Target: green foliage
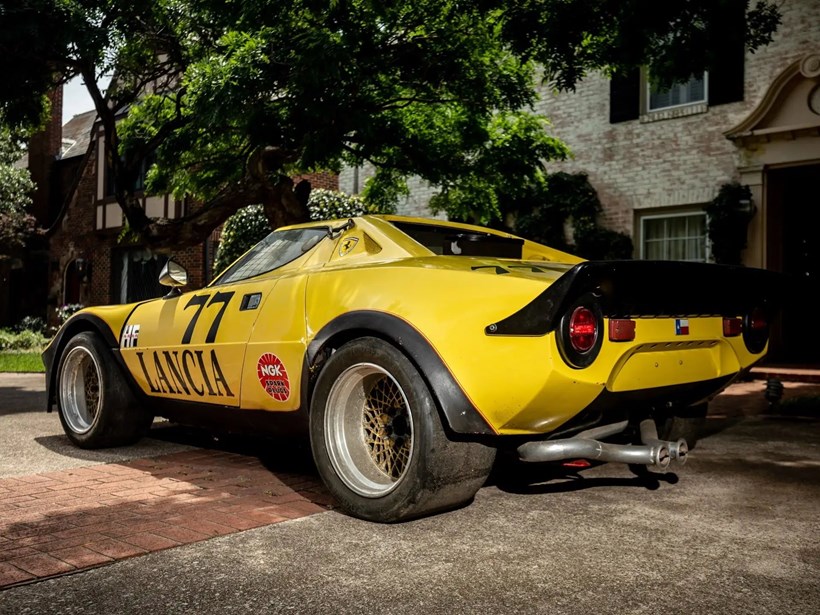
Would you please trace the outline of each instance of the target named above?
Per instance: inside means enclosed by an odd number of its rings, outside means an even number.
[[[737,265],[741,264],[741,254],[747,243],[747,233],[748,225],[755,213],[755,209],[752,204],[750,187],[735,182],[721,185],[718,194],[704,209],[707,215],[707,231],[711,246],[712,257],[717,263]]]
[[[58,320],[60,324],[64,324],[69,318],[84,307],[82,304],[74,303],[69,304],[64,304],[57,308],[56,313]]]
[[[544,118],[524,112],[496,113],[487,124],[487,132],[482,135],[481,143],[456,164],[441,161],[446,170],[436,183],[442,187],[442,191],[431,200],[431,209],[436,213],[443,211],[451,218],[468,219],[479,224],[488,224],[493,220],[501,217],[503,200],[524,201],[531,197],[533,189],[544,185],[545,173],[541,160],[563,160],[569,156],[569,150],[562,142],[547,133],[548,122]]]
[[[545,132],[546,119],[534,112],[538,81],[569,91],[590,70],[618,73],[646,63],[659,81],[684,78],[707,68],[736,41],[726,36],[727,23],[746,12],[745,43],[751,51],[769,42],[780,18],[775,0],[700,0],[655,3],[641,0],[402,0],[390,3],[370,0],[314,0],[226,2],[207,0],[0,0],[3,30],[0,42],[0,68],[7,86],[0,90],[0,110],[12,124],[37,125],[45,115],[44,95],[55,84],[81,73],[93,97],[108,142],[119,149],[111,158],[118,199],[132,228],[157,246],[199,242],[232,213],[251,202],[275,205],[292,217],[307,217],[304,207],[288,210],[286,194],[275,186],[278,177],[368,163],[377,171],[366,187],[367,199],[384,207],[407,193],[406,179],[414,175],[442,189],[434,205],[449,214],[481,222],[497,218],[506,206],[502,196],[526,202],[544,181],[543,162],[567,157],[567,148]],[[149,220],[134,199],[133,180],[146,161],[156,161],[148,176],[149,191],[196,197],[206,203],[181,222]],[[103,92],[96,85],[99,76],[115,74],[118,78]]]
[[[627,259],[632,257],[633,248],[631,239],[628,235],[599,227],[596,220],[602,209],[597,193],[584,173],[569,174],[562,171],[545,176],[543,183],[531,187],[531,191],[524,200],[510,206],[508,210],[514,220],[513,231],[526,238],[563,250],[572,252],[586,259]],[[573,242],[569,243],[566,237],[566,225],[571,223]]]
[[[9,329],[0,329],[0,351],[42,350],[47,344],[48,340],[41,332],[28,330],[16,331]]]
[[[13,166],[23,154],[22,137],[2,124],[2,116],[0,116],[0,259],[10,256],[24,247],[27,239],[37,232],[36,220],[26,211],[32,202],[31,195],[35,189],[28,169]]]
[[[37,316],[26,316],[18,323],[12,329],[18,333],[26,330],[41,334],[46,335],[49,330],[49,328],[44,318]]]
[[[369,213],[378,213],[382,210],[374,206],[368,206],[362,198],[355,195],[349,195],[342,192],[324,189],[313,189],[310,194],[308,204],[311,220],[330,220],[354,217]]]
[[[229,265],[271,232],[271,228],[262,206],[252,205],[242,209],[228,219],[223,228],[213,268],[214,275],[218,275]],[[313,220],[328,220],[360,216],[366,213],[377,213],[381,210],[374,206],[367,206],[361,197],[324,189],[312,189],[308,205]]]

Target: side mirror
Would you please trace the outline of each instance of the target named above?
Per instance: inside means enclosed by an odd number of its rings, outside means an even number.
[[[188,284],[188,274],[186,269],[181,264],[169,259],[162,269],[159,275],[159,284],[172,287],[171,292],[165,297],[176,296],[180,294],[179,288]]]

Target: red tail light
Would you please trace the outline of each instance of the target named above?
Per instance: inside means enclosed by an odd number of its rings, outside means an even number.
[[[764,312],[759,309],[753,310],[748,319],[748,325],[751,330],[757,332],[766,330],[768,326],[768,321]]]
[[[604,340],[603,328],[604,324],[603,314],[596,296],[590,293],[581,297],[563,314],[558,329],[556,340],[562,357],[568,365],[575,369],[583,369],[592,365],[598,355]]]
[[[571,346],[575,351],[583,353],[589,351],[595,344],[598,334],[598,322],[594,313],[589,309],[580,305],[573,312],[570,318],[569,327],[569,338]]]
[[[751,352],[755,354],[761,353],[765,349],[769,336],[769,322],[766,312],[760,308],[754,308],[743,320],[743,338],[747,348]]]
[[[735,337],[741,335],[743,329],[742,324],[742,320],[739,318],[723,317],[723,335],[726,337]]]

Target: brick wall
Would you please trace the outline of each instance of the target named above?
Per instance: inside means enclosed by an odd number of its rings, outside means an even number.
[[[293,176],[294,184],[298,184],[303,178],[311,183],[311,188],[318,188],[336,191],[339,191],[339,177],[337,174],[328,172],[322,172],[316,173],[296,176]]]
[[[62,128],[62,105],[63,97],[62,88],[58,87],[48,95],[51,106],[51,115],[44,129],[31,137],[28,146],[28,166],[32,180],[37,187],[32,197],[32,204],[29,210],[41,225],[49,225],[52,219],[54,207],[51,202],[51,188],[53,181],[51,175],[54,164],[61,151]]]

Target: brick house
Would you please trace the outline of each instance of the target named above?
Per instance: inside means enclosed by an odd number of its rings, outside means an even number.
[[[167,291],[157,283],[158,274],[169,256],[187,268],[189,275],[188,289],[196,289],[208,284],[219,237],[218,229],[203,244],[172,251],[155,252],[139,244],[123,243],[120,239],[124,218],[115,200],[103,156],[104,136],[93,111],[74,116],[64,126],[60,125],[60,92],[55,95],[54,115],[47,128],[31,140],[27,160],[43,206],[32,208],[41,224],[48,229],[45,240],[41,241],[37,259],[31,259],[22,268],[21,283],[10,291],[11,296],[24,295],[26,308],[9,315],[6,319],[10,324],[27,314],[44,315],[53,320],[57,306],[73,303],[92,305],[124,303],[161,296]],[[155,196],[142,195],[141,199],[148,217],[178,218],[197,205],[189,200],[178,200],[169,195]],[[338,190],[337,176],[329,172],[305,176],[314,187]],[[48,195],[41,189],[44,185],[53,187]],[[43,314],[42,305],[47,305],[47,314]]]
[[[744,52],[741,45],[710,71],[663,92],[651,92],[645,70],[613,81],[600,74],[591,74],[571,93],[556,93],[544,88],[536,110],[552,120],[551,133],[565,141],[575,156],[564,163],[550,163],[549,171],[586,172],[604,207],[602,225],[631,235],[636,257],[704,261],[711,259],[704,207],[716,196],[721,186],[736,181],[751,188],[752,216],[742,257],[744,265],[782,271],[810,281],[820,290],[820,244],[815,231],[820,223],[820,0],[785,0],[780,4],[783,20],[772,43],[753,54]],[[803,305],[788,305],[784,319],[774,327],[770,356],[775,361],[820,364],[820,327],[804,327]],[[419,181],[411,182],[412,194],[399,210],[411,213],[423,212],[435,189]],[[353,192],[367,170],[347,169],[340,178],[342,189]]]

